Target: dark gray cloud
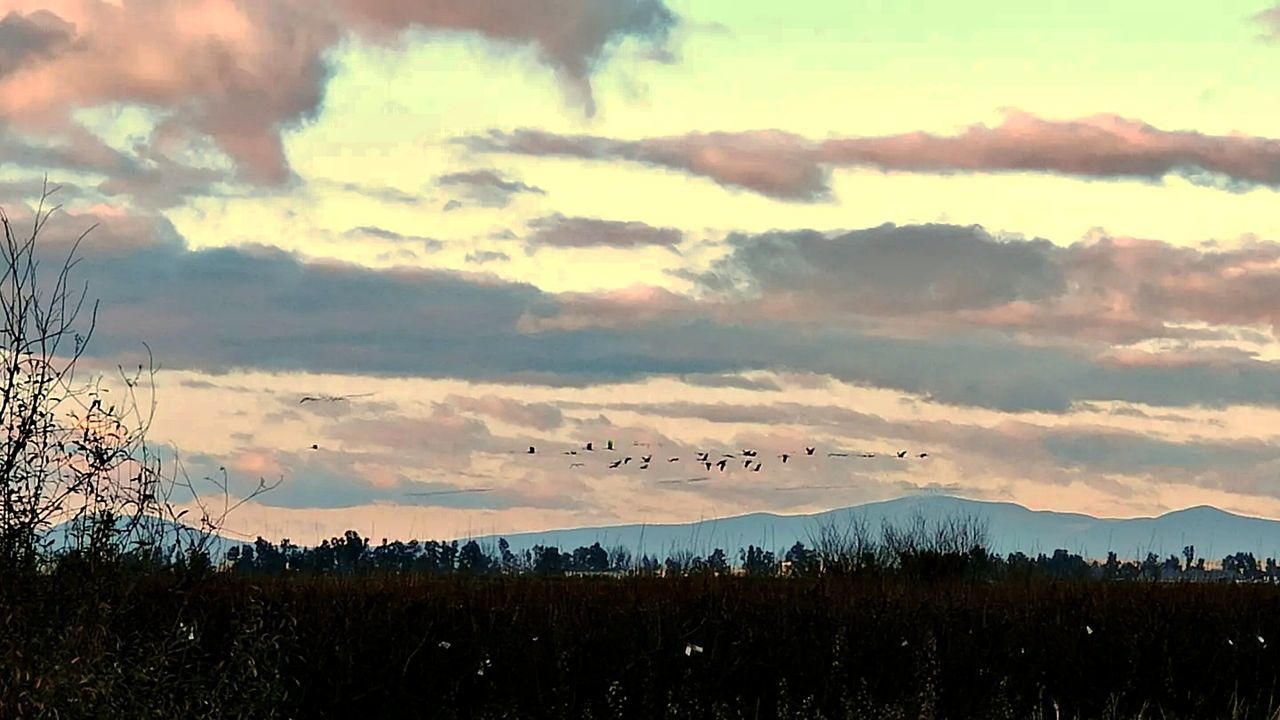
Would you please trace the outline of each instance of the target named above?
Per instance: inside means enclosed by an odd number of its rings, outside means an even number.
[[[38,10],[27,15],[12,11],[0,18],[0,77],[13,73],[23,65],[55,54],[59,47],[69,42],[74,35],[75,27],[48,10]]]
[[[731,234],[726,241],[732,252],[698,280],[707,291],[729,291],[781,302],[783,298],[822,314],[905,315],[938,310],[964,310],[1023,300],[1036,302],[1065,290],[1064,272],[1053,260],[1054,246],[1046,240],[1003,242],[976,226],[929,225],[900,227],[888,224],[876,228],[855,231],[833,238],[812,231],[767,233],[759,235]]]
[[[506,208],[516,194],[532,194],[545,195],[545,191],[540,188],[517,181],[505,179],[494,170],[479,169],[475,170],[446,174],[436,179],[437,185],[455,190],[462,197],[453,199],[461,204],[465,201],[478,206],[492,208]]]
[[[732,234],[726,239],[731,252],[702,273],[684,273],[701,291],[743,314],[803,321],[857,323],[868,318],[910,318],[950,327],[982,327],[1091,342],[1099,352],[1108,343],[1129,343],[1151,338],[1242,340],[1239,332],[1221,326],[1261,326],[1273,333],[1280,317],[1280,243],[1250,241],[1229,249],[1177,247],[1157,241],[1097,236],[1064,248],[1042,240],[1003,239],[977,226],[931,225],[898,226],[888,225],[831,236],[812,231],[771,232],[758,235]],[[1248,356],[1240,351],[1221,350],[1143,356],[1139,354],[1115,355],[1112,362],[1136,364],[1229,362]],[[611,307],[609,317],[627,316],[627,307]]]
[[[606,247],[624,249],[653,246],[663,247],[674,250],[683,239],[683,233],[676,228],[656,227],[637,221],[617,221],[578,217],[567,217],[559,213],[530,220],[527,227],[532,231],[527,240],[529,250],[533,252],[542,247],[577,248]]]

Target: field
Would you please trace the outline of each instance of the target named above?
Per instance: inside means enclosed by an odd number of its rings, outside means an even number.
[[[5,717],[588,718],[672,717],[743,718],[1274,718],[1280,653],[1271,635],[1280,617],[1280,590],[1271,585],[1023,580],[907,581],[897,577],[752,578],[705,575],[686,577],[393,576],[253,578],[217,573],[190,579],[171,572],[63,573],[8,583],[0,593],[0,706]]]

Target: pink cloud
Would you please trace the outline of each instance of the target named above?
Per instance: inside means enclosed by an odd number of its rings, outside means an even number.
[[[818,142],[778,130],[708,133],[631,140],[559,135],[529,129],[463,138],[465,144],[478,151],[632,162],[708,178],[723,186],[749,190],[780,200],[813,202],[830,198],[829,169],[844,166],[872,167],[887,171],[946,173],[959,172],[1049,172],[1089,178],[1158,178],[1179,173],[1194,181],[1239,189],[1256,185],[1280,187],[1280,140],[1239,134],[1217,135],[1159,129],[1140,121],[1104,114],[1068,121],[1042,119],[1023,112],[1009,111],[1001,125],[974,125],[957,134],[947,136],[916,132],[884,136],[833,138]],[[1203,177],[1207,174],[1220,174],[1226,182]]]
[[[0,25],[5,51],[0,56],[0,118],[24,130],[54,136],[72,130],[71,113],[76,109],[114,103],[136,103],[156,109],[163,118],[157,139],[205,135],[235,161],[242,178],[259,183],[282,183],[290,176],[279,131],[313,116],[319,108],[329,72],[322,54],[352,28],[388,41],[410,26],[474,32],[502,41],[533,44],[582,99],[589,113],[594,109],[589,83],[590,73],[613,42],[630,35],[662,45],[676,19],[660,0],[556,0],[549,5],[495,0],[434,0],[426,3],[395,0],[131,0],[121,3],[98,0],[10,0]]]

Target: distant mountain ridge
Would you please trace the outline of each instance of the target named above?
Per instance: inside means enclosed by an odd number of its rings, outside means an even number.
[[[912,496],[805,515],[758,513],[679,524],[640,524],[541,531],[502,535],[517,552],[539,544],[569,549],[598,542],[605,547],[623,546],[635,554],[646,553],[663,557],[673,549],[705,554],[718,547],[733,555],[750,544],[781,552],[798,541],[808,544],[823,525],[845,526],[853,518],[863,518],[876,538],[884,522],[902,526],[918,513],[932,520],[961,516],[972,516],[987,523],[990,550],[1003,554],[1017,551],[1032,554],[1063,548],[1088,558],[1102,559],[1112,550],[1122,559],[1140,557],[1155,551],[1161,558],[1180,554],[1184,546],[1194,544],[1197,556],[1215,562],[1234,552],[1252,552],[1259,558],[1280,556],[1280,521],[1238,515],[1208,506],[1198,506],[1145,518],[1098,518],[1084,514],[1032,510],[1010,502],[979,501],[949,496]],[[496,543],[498,535],[475,538],[483,542]]]

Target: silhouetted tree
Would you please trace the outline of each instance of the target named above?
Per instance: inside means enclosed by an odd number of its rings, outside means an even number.
[[[458,572],[469,574],[487,574],[493,568],[494,560],[486,554],[477,541],[473,539],[465,543],[459,550],[457,564]]]

